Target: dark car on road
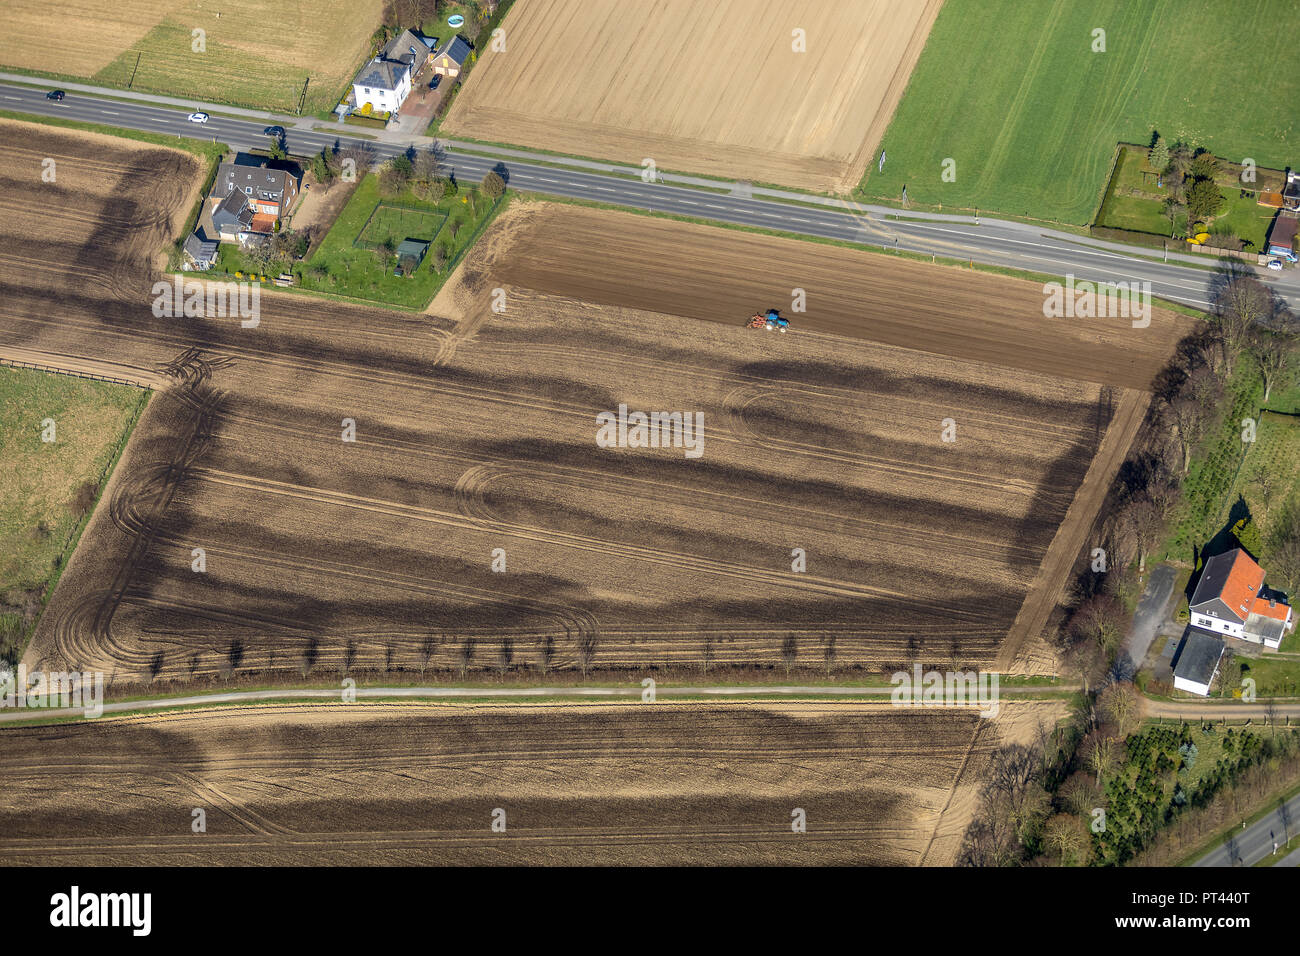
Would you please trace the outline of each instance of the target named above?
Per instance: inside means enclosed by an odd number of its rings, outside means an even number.
[[[285,131],[283,127],[279,126],[269,126],[264,129],[263,133],[267,136],[284,137]]]
[[[57,101],[63,101],[65,97],[64,91],[60,90],[54,90],[46,93],[47,99]]]

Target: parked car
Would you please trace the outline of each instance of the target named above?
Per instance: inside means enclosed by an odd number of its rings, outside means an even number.
[[[1283,268],[1282,262],[1277,259],[1271,259],[1266,263],[1266,267],[1270,270],[1275,271],[1281,271]]]
[[[285,129],[280,126],[269,126],[264,129],[263,133],[267,136],[284,137],[285,135]]]
[[[62,102],[65,97],[65,92],[61,90],[53,90],[46,94],[47,99]]]
[[[188,120],[192,123],[206,123],[209,119],[209,114],[202,112],[195,112],[188,115]]]
[[[429,84],[429,89],[433,90],[437,89],[443,76],[439,74],[435,74]]]

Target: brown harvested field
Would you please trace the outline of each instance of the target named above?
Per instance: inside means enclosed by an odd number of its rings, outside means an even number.
[[[334,98],[365,61],[372,32],[381,23],[381,0],[224,0],[219,4],[188,0],[5,0],[5,28],[0,33],[0,65],[64,75],[117,87],[243,104],[264,109],[294,110],[308,78],[307,111],[332,108]],[[195,30],[203,30],[204,50],[194,51]]]
[[[722,0],[708,4],[685,0],[637,4],[614,0],[530,0],[514,7],[504,21],[505,50],[485,49],[441,127],[441,132],[639,164],[648,156],[662,169],[698,172],[721,177],[780,183],[816,190],[845,192],[857,186],[896,107],[941,5],[941,0]],[[795,51],[795,30],[804,30],[805,51]]]
[[[155,319],[147,254],[170,229],[170,208],[198,176],[190,159],[133,144],[96,148],[84,172],[76,165],[86,143],[77,135],[37,127],[0,149],[0,357],[16,352],[75,368],[98,364],[165,384],[150,404],[38,628],[27,662],[103,670],[118,683],[269,671],[323,676],[344,667],[387,673],[492,669],[527,678],[551,667],[636,678],[650,670],[729,666],[781,677],[786,656],[804,673],[894,670],[911,662],[1031,670],[1051,669],[1032,647],[1033,621],[1054,605],[1105,483],[1127,446],[1123,431],[1146,398],[1141,390],[1182,328],[1176,317],[1159,314],[1148,331],[1062,329],[1041,319],[1041,295],[1033,285],[828,247],[571,207],[517,205],[499,220],[428,314],[416,316],[266,291],[256,330],[233,318]],[[625,403],[633,409],[702,411],[705,450],[597,448],[595,415]],[[807,289],[810,310],[787,337],[740,328],[753,309],[786,301],[793,284]],[[59,187],[35,197],[25,167],[36,156],[61,156]],[[508,289],[505,315],[486,308],[493,287]],[[342,419],[356,420],[357,442],[340,441]],[[941,442],[941,422],[953,417],[959,440]],[[791,571],[792,549],[806,550],[807,571]],[[206,573],[190,567],[196,547],[206,550]],[[505,550],[505,573],[491,571],[494,549]],[[139,178],[141,165],[170,174]]]
[[[1050,727],[1064,708],[1050,703],[1011,703],[991,722],[966,711],[903,711],[883,705],[743,704],[528,706],[386,704],[247,707],[4,730],[0,737],[0,864],[86,865],[709,864],[813,864],[952,865],[972,811],[976,782],[995,746],[1031,740],[1039,725]],[[806,811],[807,833],[790,830],[795,807]],[[207,833],[192,833],[193,809],[205,810]],[[505,810],[505,833],[491,832],[492,812]]]

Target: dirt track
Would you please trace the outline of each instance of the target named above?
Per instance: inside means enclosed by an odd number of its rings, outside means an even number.
[[[659,168],[841,192],[855,188],[873,157],[941,6],[941,0],[724,0],[707,4],[685,0],[633,5],[619,0],[532,0],[513,9],[503,23],[505,50],[495,52],[489,42],[441,128],[446,133],[635,163],[651,157]],[[795,30],[803,31],[805,50],[796,52]]]
[[[0,807],[0,860],[7,864],[113,865],[130,864],[829,864],[950,865],[972,806],[969,797],[990,750],[1003,741],[1022,738],[1060,713],[1056,705],[1014,703],[992,723],[967,712],[911,712],[880,705],[698,705],[432,706],[428,705],[276,706],[131,718],[4,732],[0,769],[7,786]],[[791,832],[793,809],[806,811],[807,833]],[[207,833],[191,832],[194,808],[205,810]],[[489,829],[495,808],[505,810],[506,832]]]

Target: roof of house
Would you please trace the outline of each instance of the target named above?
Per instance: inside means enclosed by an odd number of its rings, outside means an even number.
[[[232,191],[212,212],[213,224],[220,230],[224,225],[239,226],[245,229],[251,224],[254,214],[247,200],[247,196],[241,191]]]
[[[1201,684],[1209,685],[1212,681],[1225,646],[1221,639],[1211,634],[1191,628],[1185,637],[1174,668],[1175,677]]]
[[[233,162],[225,162],[219,166],[212,190],[213,196],[228,197],[232,191],[237,190],[243,193],[251,187],[253,196],[266,201],[283,201],[288,184],[297,179],[287,170],[269,168],[267,160],[245,154],[238,154]]]
[[[197,262],[215,258],[218,252],[219,246],[218,241],[201,238],[197,233],[193,233],[185,240],[183,251]]]
[[[1245,630],[1249,636],[1272,643],[1278,643],[1286,630],[1286,618],[1278,619],[1274,617],[1252,612],[1248,617],[1245,624]],[[1257,602],[1257,606],[1262,602]]]
[[[1207,560],[1190,603],[1191,609],[1207,613],[1216,612],[1214,616],[1223,617],[1244,623],[1264,582],[1264,571],[1244,550],[1237,548]]]
[[[1207,562],[1190,603],[1190,608],[1197,612],[1242,623],[1248,637],[1272,640],[1278,639],[1290,620],[1291,608],[1275,593],[1264,588],[1264,570],[1243,550],[1239,548],[1210,558]]]
[[[405,73],[407,68],[403,65],[384,60],[372,60],[358,75],[354,83],[368,89],[375,89],[392,91],[396,90],[400,77]]]
[[[458,65],[463,65],[472,49],[467,41],[457,35],[442,48],[434,54],[435,58],[447,57]]]
[[[1300,224],[1300,218],[1284,213],[1279,213],[1274,222],[1269,237],[1269,242],[1274,245],[1287,246],[1291,245],[1297,233],[1297,228]]]
[[[391,91],[396,90],[399,83],[408,70],[413,76],[431,53],[428,41],[408,28],[388,42],[380,53],[361,69],[353,85]]]

